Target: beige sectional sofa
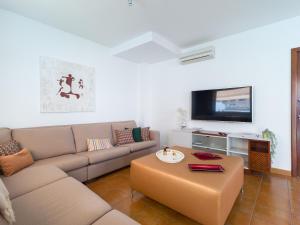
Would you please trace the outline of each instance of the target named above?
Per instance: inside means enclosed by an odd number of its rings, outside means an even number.
[[[116,141],[113,130],[118,129],[136,127],[135,121],[126,121],[124,122],[85,124],[74,125],[15,129],[0,129],[0,144],[8,141],[12,138],[16,140],[21,146],[30,150],[35,161],[33,165],[9,177],[1,177],[10,194],[18,225],[87,225],[91,224],[98,225],[131,225],[138,224],[125,215],[113,209],[104,201],[81,183],[129,165],[131,160],[153,152],[159,149],[160,145],[159,132],[154,131],[150,131],[150,141],[135,143],[123,146],[116,146],[111,149],[87,152],[86,138],[109,138],[114,145]],[[6,224],[2,217],[0,219],[0,224]]]

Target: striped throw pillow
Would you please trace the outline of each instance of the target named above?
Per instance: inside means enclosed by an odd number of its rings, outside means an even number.
[[[111,143],[109,138],[105,138],[107,139],[87,139],[88,151],[103,150],[108,149],[113,147]]]
[[[117,143],[117,145],[120,145],[133,143],[135,142],[133,138],[132,129],[133,128],[127,128],[129,129],[121,130],[115,130],[116,137]]]
[[[141,131],[142,140],[145,141],[150,141],[150,127],[144,127],[146,128],[142,128]]]

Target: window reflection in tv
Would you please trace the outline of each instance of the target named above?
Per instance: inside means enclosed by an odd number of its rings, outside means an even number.
[[[227,90],[224,90],[216,91],[216,112],[250,112],[250,89],[247,87],[243,88]]]

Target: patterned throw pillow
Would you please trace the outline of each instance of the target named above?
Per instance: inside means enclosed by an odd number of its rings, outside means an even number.
[[[150,127],[144,127],[146,128],[142,128],[141,131],[142,140],[145,141],[150,141]]]
[[[135,142],[133,138],[132,132],[132,128],[127,128],[129,129],[121,130],[115,130],[116,137],[117,141],[117,145],[120,145],[133,143]]]
[[[109,138],[105,138],[107,139],[87,139],[88,151],[103,150],[108,149],[113,147],[111,143]]]
[[[14,140],[13,140],[9,141],[10,142],[4,144],[0,144],[0,156],[5,156],[14,154],[20,151],[21,150],[19,144]]]

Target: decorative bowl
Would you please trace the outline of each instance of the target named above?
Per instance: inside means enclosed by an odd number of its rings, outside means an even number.
[[[183,153],[177,150],[170,149],[169,148],[165,154],[164,151],[165,150],[160,150],[157,152],[156,153],[157,158],[162,161],[166,163],[177,163],[181,162],[184,158],[185,157]]]

